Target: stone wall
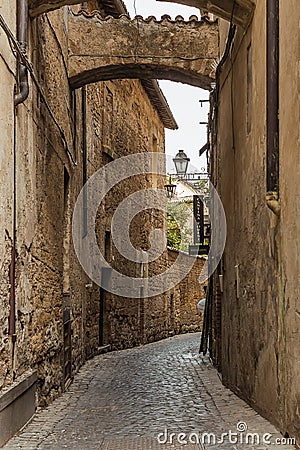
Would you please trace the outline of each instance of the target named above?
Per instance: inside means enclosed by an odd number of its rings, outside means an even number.
[[[11,261],[13,238],[13,182],[14,178],[13,159],[14,139],[13,134],[14,118],[13,101],[15,78],[15,59],[12,54],[7,40],[5,34],[1,32],[0,39],[0,45],[2,58],[0,60],[0,76],[2,81],[0,84],[0,93],[2,106],[1,111],[3,118],[0,122],[1,143],[0,160],[1,191],[0,200],[0,216],[1,220],[0,243],[0,333],[1,337],[0,346],[0,390],[11,383],[13,379],[13,373],[11,364],[12,356],[12,344],[8,336],[9,297],[10,293],[10,286],[8,273]],[[1,1],[1,13],[6,19],[7,23],[13,32],[15,32],[16,22],[16,11],[14,5]]]
[[[183,82],[209,90],[215,77],[215,71],[213,61],[218,59],[219,53],[218,43],[219,39],[218,23],[205,20],[198,21],[196,16],[192,16],[188,22],[179,17],[175,21],[165,15],[160,21],[154,18],[142,19],[131,19],[124,15],[119,18],[107,17],[103,19],[99,13],[94,12],[91,16],[82,11],[78,14],[70,14],[69,29],[69,76],[71,86],[75,88],[87,83],[103,80],[121,78],[168,79],[179,82]],[[81,35],[87,36],[84,40],[80,39]],[[109,38],[114,35],[114,39]]]
[[[198,313],[197,306],[198,301],[206,297],[203,286],[199,280],[200,276],[206,260],[200,257],[196,257],[192,270],[183,279],[174,289],[166,294],[167,298],[169,298],[171,304],[171,295],[174,294],[175,306],[175,323],[173,327],[176,334],[181,333],[202,331],[203,313]],[[190,258],[187,254],[183,253],[178,250],[172,249],[168,249],[168,261],[169,265],[173,264],[180,253],[186,258]],[[170,331],[173,332],[172,326]]]
[[[299,137],[294,125],[299,115],[299,76],[297,70],[299,59],[299,31],[298,27],[300,8],[297,2],[280,1],[280,194],[281,214],[279,219],[268,207],[266,200],[266,6],[264,2],[257,1],[252,23],[246,33],[239,29],[235,38],[232,53],[224,66],[220,76],[220,93],[218,105],[218,140],[213,149],[211,165],[214,181],[224,206],[227,219],[227,239],[225,251],[215,281],[216,295],[221,296],[222,313],[220,366],[224,383],[248,401],[261,413],[280,427],[282,432],[299,437],[299,381],[300,377],[298,361],[300,347],[296,338],[299,334],[299,322],[297,318],[297,306],[299,299],[298,255],[297,248],[299,241],[299,222],[296,212],[299,195],[297,179],[298,171]],[[224,291],[219,290],[217,277],[223,275]],[[221,27],[221,45],[225,45],[222,30],[228,30],[228,25],[224,23]]]
[[[141,82],[137,80],[120,80],[97,83],[74,91],[70,90],[67,74],[68,58],[68,12],[66,7],[30,21],[29,57],[36,75],[36,81],[29,77],[30,97],[17,108],[14,125],[13,99],[16,62],[4,36],[0,36],[1,53],[0,68],[2,83],[0,88],[3,101],[2,113],[6,119],[0,122],[4,152],[0,154],[1,196],[1,257],[0,321],[1,345],[0,392],[13,382],[17,383],[27,371],[37,369],[37,389],[39,405],[44,406],[58,396],[66,387],[85,360],[97,354],[99,345],[100,297],[103,293],[85,274],[79,263],[72,244],[71,225],[75,202],[85,180],[96,171],[114,159],[137,152],[164,152],[164,126]],[[190,291],[187,284],[175,289],[171,305],[169,293],[158,298],[146,299],[140,303],[133,299],[126,299],[106,293],[104,316],[104,340],[114,348],[123,348],[162,338],[172,333],[199,329],[195,301],[199,287],[196,283]],[[131,192],[151,186],[163,188],[164,176],[154,176],[131,179],[108,196],[99,211],[96,227],[99,247],[104,252],[109,236],[112,216],[118,203]],[[149,249],[149,231],[158,227],[164,230],[163,216],[158,212],[146,212],[137,217],[131,232],[134,245],[143,250]],[[9,335],[8,325],[10,289],[8,272],[11,260],[14,203],[16,210],[16,336]],[[120,255],[117,259],[112,242],[108,257],[115,257],[115,267],[135,276],[138,272],[135,265],[126,263]],[[1,2],[2,12],[11,28],[15,32],[16,11]],[[151,270],[168,267],[167,257],[163,257]],[[16,137],[15,144],[15,163],[13,158],[14,132]],[[180,302],[180,296],[184,296],[184,302]],[[16,175],[14,190],[14,167]]]
[[[300,349],[299,339],[300,327],[299,315],[300,293],[299,261],[300,247],[300,187],[298,182],[299,174],[299,153],[300,149],[299,128],[300,112],[299,106],[300,86],[299,68],[300,60],[299,30],[300,12],[300,4],[295,0],[286,1],[279,0],[280,12],[280,93],[280,128],[279,133],[281,214],[279,227],[281,244],[279,254],[278,269],[280,276],[278,312],[279,316],[279,338],[281,350],[279,357],[278,370],[281,387],[281,411],[283,424],[282,428],[292,436],[296,436],[300,446],[300,414],[299,410],[300,392],[300,369],[299,365]]]
[[[164,152],[164,134],[162,125],[139,81],[118,80],[94,84],[87,87],[87,113],[89,177],[97,167],[102,167],[122,156],[137,152]],[[126,348],[164,338],[174,333],[201,330],[201,321],[196,310],[197,298],[201,298],[201,286],[197,282],[197,275],[204,262],[199,259],[189,278],[174,289],[173,298],[174,304],[171,308],[171,292],[155,297],[140,299],[122,297],[104,292],[104,344],[108,344],[114,349]],[[130,263],[116,249],[110,236],[112,219],[116,209],[121,202],[132,193],[154,186],[163,190],[165,182],[164,176],[152,175],[151,179],[143,176],[131,177],[115,187],[106,197],[99,214],[96,226],[99,247],[105,255],[105,238],[108,234],[110,241],[110,248],[106,258],[114,268],[122,273],[135,277],[140,275],[140,264]],[[134,220],[131,235],[132,243],[137,249],[147,251],[149,247],[149,233],[156,228],[165,228],[162,212],[152,210],[150,214],[145,211]],[[156,261],[143,269],[148,276],[165,271],[176,259],[176,251],[169,251]],[[99,310],[94,313],[93,322],[94,335],[98,332]],[[97,113],[99,104],[103,109],[111,108],[111,115]],[[100,300],[100,290],[95,294]],[[175,319],[171,320],[173,314]]]
[[[110,295],[107,300],[107,315],[110,326],[110,335],[106,336],[107,341],[113,349],[120,349],[155,341],[177,334],[192,332],[198,332],[202,330],[203,316],[202,312],[198,313],[197,306],[198,301],[205,297],[203,286],[199,281],[199,277],[205,262],[203,258],[197,257],[191,270],[186,277],[172,289],[158,296],[147,298],[135,299],[123,298]],[[186,259],[190,257],[186,254],[174,249],[168,249],[165,255],[167,264],[160,268],[164,270],[174,264],[180,252]]]

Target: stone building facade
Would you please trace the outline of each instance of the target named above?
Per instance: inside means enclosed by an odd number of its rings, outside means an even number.
[[[246,400],[263,415],[276,424],[284,434],[300,439],[299,390],[300,383],[299,358],[299,251],[299,219],[298,210],[299,188],[297,181],[299,173],[299,33],[300,3],[292,0],[264,1],[257,0],[248,26],[238,26],[235,33],[229,30],[229,22],[221,21],[220,30],[222,54],[227,55],[218,71],[217,90],[211,97],[211,169],[212,179],[223,202],[227,219],[227,239],[225,251],[217,273],[214,278],[212,349],[214,359],[222,374],[224,383]],[[279,72],[277,87],[272,91],[272,84],[276,78],[276,64]],[[274,138],[274,127],[270,129],[272,120],[278,128]],[[278,43],[278,63],[274,62]],[[279,108],[275,105],[277,94]],[[275,25],[269,22],[275,17]],[[268,54],[268,38],[271,48]]]
[[[64,389],[80,366],[106,343],[117,349],[144,343],[179,332],[199,329],[195,301],[204,296],[196,280],[204,262],[198,258],[192,273],[169,293],[148,299],[124,299],[105,292],[91,282],[79,264],[71,243],[71,219],[76,199],[85,181],[99,168],[122,156],[140,151],[164,152],[164,128],[177,126],[152,76],[168,78],[210,88],[220,47],[222,57],[217,70],[216,90],[211,95],[210,140],[210,168],[213,182],[219,193],[227,216],[227,240],[224,255],[213,280],[211,343],[212,356],[222,373],[224,383],[244,398],[262,414],[275,423],[283,433],[300,439],[299,393],[299,222],[297,214],[300,195],[297,180],[299,169],[299,31],[300,8],[298,0],[227,0],[181,0],[177,2],[200,7],[226,20],[218,22],[190,20],[187,27],[180,18],[174,24],[169,20],[135,23],[128,20],[101,22],[101,30],[140,31],[146,39],[165,29],[177,50],[180,42],[181,56],[176,61],[169,58],[168,48],[163,47],[168,65],[148,60],[151,39],[139,51],[147,51],[126,64],[131,42],[127,40],[124,54],[116,46],[122,73],[116,74],[116,64],[104,65],[101,56],[89,61],[89,74],[111,78],[134,77],[144,72],[147,81],[86,78],[84,58],[75,54],[71,65],[69,55],[76,38],[76,23],[82,23],[82,29],[95,32],[99,15],[88,16],[94,8],[117,17],[125,11],[120,1],[105,0],[84,5],[87,13],[76,16],[79,7],[64,8],[30,20],[28,55],[31,62],[28,99],[14,109],[14,89],[18,79],[13,38],[16,34],[17,2],[1,2],[1,56],[0,65],[2,109],[0,127],[3,150],[0,154],[1,194],[0,200],[1,310],[0,424],[4,440],[34,411],[35,383],[38,388],[39,404],[46,405]],[[99,211],[97,222],[98,245],[118,269],[136,275],[137,267],[126,263],[113,247],[110,229],[116,201],[128,196],[134,188],[163,187],[163,178],[139,179],[116,190]],[[145,212],[136,218],[131,237],[137,247],[145,251],[149,248],[148,235],[154,223],[164,230],[163,217]],[[65,4],[76,4],[76,0],[29,0],[32,17]],[[20,419],[15,415],[15,423],[7,422],[8,410],[20,398],[28,408]],[[177,255],[169,249],[149,272],[169,266]],[[90,44],[96,53],[100,43],[91,38]],[[68,24],[73,33],[70,47]]]
[[[115,159],[137,152],[164,152],[164,127],[176,128],[176,122],[155,80],[119,80],[99,82],[71,90],[68,77],[68,6],[29,20],[28,45],[29,96],[24,102],[14,107],[15,86],[19,89],[18,68],[14,38],[18,33],[16,23],[18,2],[1,1],[0,5],[1,23],[0,44],[0,65],[2,109],[0,127],[2,147],[0,154],[1,193],[0,198],[1,223],[0,242],[1,280],[0,303],[0,442],[7,440],[34,412],[36,391],[39,405],[44,406],[53,400],[67,387],[73,375],[86,360],[99,352],[99,348],[108,343],[113,350],[141,344],[181,332],[201,330],[201,317],[197,314],[196,303],[203,295],[197,276],[192,283],[190,276],[172,291],[149,299],[125,299],[105,292],[91,281],[80,266],[72,244],[72,214],[76,200],[86,180],[97,170]],[[117,202],[136,189],[148,187],[164,187],[164,176],[130,180],[108,197],[98,212],[96,225],[99,248],[114,262],[115,267],[135,273],[136,268],[117,257],[110,234],[111,220]],[[163,215],[146,213],[137,218],[132,235],[133,244],[147,251],[149,233],[155,223],[165,230]],[[103,14],[120,15],[120,2],[93,1],[84,6],[89,11],[96,8]],[[175,258],[174,251],[168,250],[158,264],[163,271]],[[201,272],[204,262],[200,257],[195,264],[195,275]]]

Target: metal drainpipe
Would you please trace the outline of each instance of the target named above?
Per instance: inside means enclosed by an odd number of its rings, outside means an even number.
[[[13,347],[12,360],[14,360],[14,344],[16,340],[16,334],[15,311],[16,306],[15,297],[15,277],[16,255],[16,114],[14,110],[14,132],[13,155],[13,221],[12,242],[11,259],[11,263],[9,269],[10,291],[10,302],[9,325],[9,334],[12,339]]]
[[[13,156],[13,230],[12,243],[11,262],[9,270],[10,288],[10,303],[9,326],[9,334],[12,338],[13,348],[12,358],[14,359],[14,345],[16,341],[16,310],[15,289],[16,255],[16,216],[17,212],[16,199],[16,128],[17,125],[16,120],[16,107],[27,99],[29,93],[28,72],[25,66],[21,62],[18,65],[18,78],[20,90],[14,97],[14,133]],[[28,0],[18,0],[17,15],[17,33],[19,44],[25,55],[27,49],[28,35]]]
[[[18,17],[17,26],[18,40],[22,51],[25,55],[27,49],[28,37],[28,0],[18,0]],[[15,95],[14,99],[14,103],[15,107],[20,104],[24,102],[27,98],[29,94],[28,72],[25,66],[21,63],[19,63],[18,70],[18,74],[20,91]]]
[[[279,0],[267,0],[267,66],[266,70],[267,78],[267,146],[266,165],[267,205],[278,216],[280,212],[279,195],[279,105]]]

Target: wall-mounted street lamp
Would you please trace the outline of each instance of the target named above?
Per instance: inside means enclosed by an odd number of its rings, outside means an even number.
[[[168,198],[171,199],[175,193],[176,187],[176,185],[172,183],[171,174],[169,177],[169,183],[165,185],[165,188],[167,195]]]
[[[174,175],[176,179],[180,179],[191,183],[195,187],[196,183],[202,180],[207,180],[207,174],[203,168],[201,173],[197,172],[187,173],[188,166],[190,159],[183,150],[179,150],[175,157],[174,156],[173,160],[176,170],[176,175]],[[169,183],[165,185],[165,189],[167,193],[167,198],[171,199],[175,193],[176,185],[172,183],[171,176],[169,173]]]
[[[182,176],[183,176],[186,174],[188,166],[190,160],[184,152],[184,150],[179,150],[179,151],[173,159],[174,164],[176,169],[177,175]]]

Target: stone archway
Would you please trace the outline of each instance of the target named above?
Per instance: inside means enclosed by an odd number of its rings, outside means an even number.
[[[74,89],[86,84],[110,79],[125,78],[158,79],[167,79],[186,83],[206,89],[210,89],[215,77],[215,70],[219,56],[219,31],[217,22],[200,21],[194,16],[186,23],[182,17],[178,17],[173,21],[166,15],[159,21],[152,17],[145,19],[138,17],[132,20],[124,15],[119,18],[108,17],[104,18],[97,12],[89,14],[82,11],[76,14],[70,11],[68,27],[69,37],[69,74],[70,84]]]
[[[156,0],[158,1],[178,3],[194,7],[211,12],[217,16],[227,20],[231,20],[238,25],[245,27],[248,25],[252,17],[255,6],[254,0],[180,0]],[[29,0],[30,15],[34,17],[38,15],[61,7],[67,5],[72,5],[79,4],[80,0]]]

